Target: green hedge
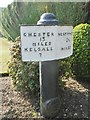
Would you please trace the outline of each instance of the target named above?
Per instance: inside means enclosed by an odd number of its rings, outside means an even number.
[[[28,90],[32,92],[33,94],[33,92],[37,92],[39,89],[39,76],[38,72],[39,74],[38,67],[38,63],[34,62],[23,62],[21,59],[20,41],[20,37],[16,38],[16,39],[10,50],[11,50],[11,61],[9,61],[9,66],[8,71],[9,69],[9,75],[11,76],[13,83],[14,87],[15,87],[19,90]]]
[[[90,79],[90,25],[88,24],[81,24],[77,25],[74,29],[74,52],[72,58],[72,65],[73,71],[77,78],[84,79]]]

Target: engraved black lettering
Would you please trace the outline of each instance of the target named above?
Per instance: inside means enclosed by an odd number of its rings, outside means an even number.
[[[68,46],[68,49],[71,49],[71,46]]]
[[[23,50],[28,52],[28,48],[26,48]]]
[[[49,43],[45,42],[45,46],[48,46],[48,44]]]
[[[42,51],[45,51],[45,48],[42,48]]]
[[[54,36],[54,33],[51,33],[51,36]]]
[[[38,33],[38,36],[41,36],[41,33]]]
[[[28,37],[32,36],[32,33],[28,33]]]
[[[45,41],[45,37],[42,37],[43,41]]]
[[[58,36],[62,36],[62,33],[58,33]]]
[[[66,35],[68,33],[63,33],[63,35]]]
[[[51,42],[49,42],[49,45],[51,45]]]
[[[66,42],[70,42],[70,39],[68,38],[66,38]]]
[[[37,51],[34,47],[34,51],[37,52]]]
[[[47,46],[47,51],[49,51],[49,48]]]
[[[42,56],[42,53],[39,53],[40,57]]]
[[[67,33],[68,35],[72,35],[72,33]]]
[[[50,32],[47,32],[47,36],[50,36]]]
[[[36,33],[33,33],[33,36],[36,37]]]
[[[41,46],[44,46],[43,42],[41,42]]]
[[[32,46],[36,46],[36,43],[32,43]]]
[[[52,51],[53,49],[51,46],[50,50]]]
[[[39,46],[38,51],[41,51],[40,47]]]
[[[26,33],[23,33],[24,36],[27,36]]]
[[[46,33],[43,33],[43,35],[44,37]]]
[[[29,51],[32,52],[32,48],[29,48]]]
[[[41,37],[40,36],[40,41],[42,41]]]
[[[40,44],[41,43],[37,43],[39,47]]]
[[[64,50],[64,48],[61,48],[61,50]]]

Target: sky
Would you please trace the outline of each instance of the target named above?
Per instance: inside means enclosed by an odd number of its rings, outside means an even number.
[[[14,1],[15,0],[0,0],[0,7],[8,7],[6,6]]]

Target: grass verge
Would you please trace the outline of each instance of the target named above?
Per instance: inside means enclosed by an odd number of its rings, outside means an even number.
[[[10,53],[9,48],[9,44],[8,40],[4,38],[0,38],[0,74],[3,74],[9,72],[7,71],[8,69],[8,64],[7,64],[10,59]]]

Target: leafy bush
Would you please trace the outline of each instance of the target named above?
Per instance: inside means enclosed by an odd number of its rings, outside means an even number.
[[[23,62],[21,59],[20,41],[20,37],[16,38],[16,39],[11,49],[10,48],[11,52],[11,61],[9,63],[9,73],[12,78],[13,82],[13,84],[16,88],[17,87],[18,90],[22,90],[26,89],[32,92],[35,92],[39,90],[39,83],[38,76],[39,78],[38,71],[38,63],[32,62]]]
[[[86,79],[90,79],[90,25],[88,24],[81,24],[77,25],[74,29],[74,52],[72,58],[72,63],[73,63],[72,65],[73,71],[77,78]]]
[[[67,58],[59,60],[59,75],[60,79],[63,79],[63,77],[67,78],[72,76],[71,62],[71,57],[70,57],[68,58]]]
[[[74,26],[82,22],[83,22],[83,20],[85,12],[86,11],[82,10],[83,6],[83,3],[81,2],[78,3],[74,2],[70,3],[72,2],[65,2],[67,3],[63,2],[14,2],[10,5],[8,5],[8,7],[3,9],[1,19],[0,21],[2,25],[3,34],[5,37],[14,41],[16,37],[20,35],[20,29],[19,31],[20,25],[21,24],[32,24],[30,25],[36,24],[42,14],[46,12],[50,12],[55,14],[57,19],[60,21],[60,25],[72,25]]]

